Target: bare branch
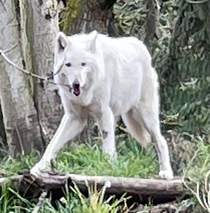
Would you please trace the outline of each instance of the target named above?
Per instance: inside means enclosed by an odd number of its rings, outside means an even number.
[[[20,67],[14,63],[6,56],[5,51],[1,50],[0,49],[0,53],[5,60],[10,64],[19,70],[26,74],[39,79],[46,81],[47,81],[49,80],[45,77],[42,77],[33,73],[30,72]],[[8,50],[7,51],[8,53]]]
[[[11,48],[7,50],[4,51],[0,49],[0,53],[5,60],[11,65],[20,71],[32,77],[37,78],[48,83],[54,84],[55,85],[59,85],[68,87],[70,89],[72,88],[68,85],[55,83],[56,82],[49,81],[49,78],[55,75],[56,74],[53,74],[49,77],[43,77],[39,75],[29,72],[29,71],[22,68],[17,65],[8,58],[5,53],[10,51],[15,47],[17,46],[17,44],[15,45]]]

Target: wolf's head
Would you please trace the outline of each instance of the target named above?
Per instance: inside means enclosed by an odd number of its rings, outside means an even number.
[[[93,31],[93,32],[87,35],[86,34],[67,37],[63,32],[59,32],[56,38],[55,51],[54,74],[58,73],[62,68],[62,71],[58,74],[63,76],[66,80],[70,87],[72,92],[75,96],[79,96],[83,90],[84,91],[92,85],[88,85],[91,83],[90,79],[94,77],[95,67],[94,63],[96,52],[96,42],[98,35],[97,31]]]

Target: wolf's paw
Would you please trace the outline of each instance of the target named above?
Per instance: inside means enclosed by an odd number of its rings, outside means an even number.
[[[43,175],[41,174],[48,172],[46,171],[50,171],[50,164],[44,163],[46,164],[44,164],[40,162],[38,162],[34,167],[30,169],[30,174],[31,174],[36,177],[38,178],[39,177]]]
[[[106,145],[105,143],[102,147],[102,151],[105,155],[107,157],[110,159],[113,159],[117,158],[117,153],[115,147],[111,147]]]
[[[41,175],[41,171],[38,166],[35,165],[34,167],[30,169],[30,174],[31,174],[36,177],[39,177]]]
[[[117,152],[105,153],[104,151],[104,156],[110,163],[116,160],[117,158]]]
[[[174,178],[173,173],[173,171],[171,170],[161,170],[159,173],[160,178],[163,179],[172,180]]]

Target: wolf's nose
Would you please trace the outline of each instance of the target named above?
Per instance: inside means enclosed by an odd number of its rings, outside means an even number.
[[[73,86],[73,93],[74,95],[79,96],[80,94],[80,85],[78,81],[74,81]]]
[[[73,83],[73,87],[79,87],[80,85],[81,84],[77,81],[74,81]]]

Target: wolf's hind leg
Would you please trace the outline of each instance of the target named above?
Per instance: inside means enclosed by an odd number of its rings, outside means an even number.
[[[159,109],[158,98],[157,94],[158,94],[157,90],[153,89],[155,90],[151,93],[153,95],[147,95],[147,98],[142,99],[145,101],[140,101],[139,105],[136,108],[134,112],[134,116],[139,120],[140,120],[144,127],[151,136],[153,141],[155,142],[155,144],[159,160],[160,167],[160,171],[159,174],[161,178],[172,179],[173,177],[173,173],[170,162],[169,152],[167,143],[163,136],[162,136],[160,128],[159,113]]]
[[[158,116],[154,114],[146,108],[141,108],[141,115],[146,128],[152,137],[153,141],[154,140],[158,156],[159,160],[160,171],[159,172],[160,177],[166,179],[173,179],[173,172],[171,167],[169,153],[168,146],[166,141],[162,135],[160,129],[159,120]]]

